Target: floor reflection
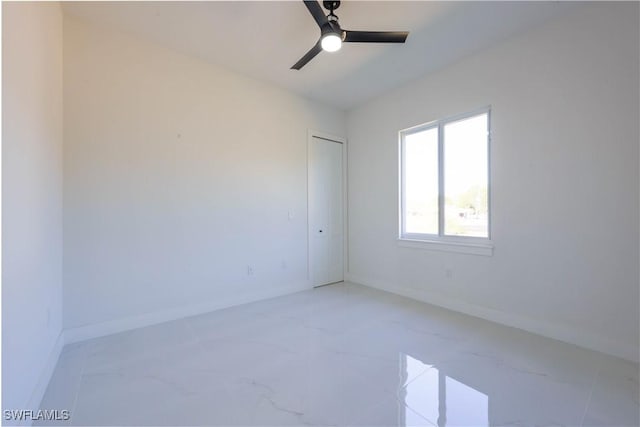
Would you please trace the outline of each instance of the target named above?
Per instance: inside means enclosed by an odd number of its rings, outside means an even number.
[[[419,360],[407,354],[401,354],[401,375],[406,384],[399,396],[404,403],[404,411],[400,412],[399,424],[405,426],[424,425],[425,421],[438,426],[489,426],[489,396],[449,376],[445,372],[433,365],[426,364]]]

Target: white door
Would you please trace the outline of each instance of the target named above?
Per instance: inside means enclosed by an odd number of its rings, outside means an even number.
[[[343,147],[342,143],[313,136],[310,141],[308,162],[309,174],[308,188],[309,230],[309,274],[313,286],[318,286],[343,281],[343,252],[344,248],[343,213]]]

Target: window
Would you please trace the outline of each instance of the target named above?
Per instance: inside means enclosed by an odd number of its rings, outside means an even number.
[[[487,242],[490,236],[489,223],[489,151],[490,109],[486,108],[480,111],[411,128],[400,132],[400,239],[470,243]]]

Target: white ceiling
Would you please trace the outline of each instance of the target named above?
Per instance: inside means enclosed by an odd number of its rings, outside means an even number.
[[[336,12],[344,29],[380,31],[388,30],[411,31],[405,45],[362,44],[347,44],[337,53],[321,53],[300,71],[290,70],[291,66],[314,45],[319,36],[319,30],[302,1],[244,1],[232,2],[214,1],[210,2],[64,2],[65,13],[115,27],[246,75],[275,84],[310,98],[344,109],[352,108],[391,89],[543,22],[577,7],[579,3],[559,2],[505,2],[345,1]]]

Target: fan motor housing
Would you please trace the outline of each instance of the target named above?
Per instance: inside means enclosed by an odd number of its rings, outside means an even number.
[[[338,0],[324,0],[323,3],[324,8],[332,12],[337,9],[339,8],[341,2]]]

